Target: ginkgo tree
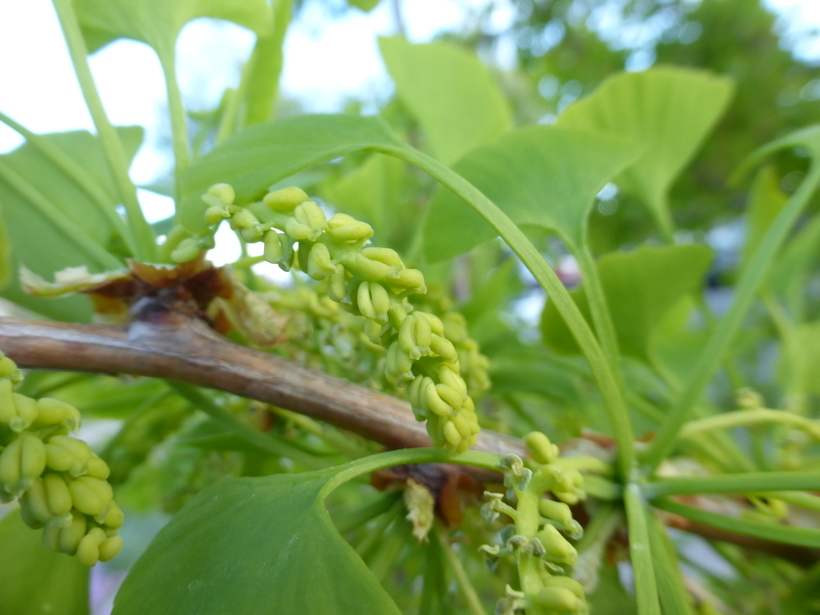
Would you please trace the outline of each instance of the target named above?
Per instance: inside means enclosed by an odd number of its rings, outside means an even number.
[[[734,91],[730,78],[675,66],[615,75],[545,125],[518,125],[497,76],[469,50],[450,43],[412,44],[400,37],[383,38],[379,50],[397,89],[380,113],[273,117],[292,2],[53,0],[96,131],[38,135],[1,113],[0,120],[25,137],[24,145],[0,157],[0,291],[13,315],[0,319],[0,532],[0,613],[88,613],[89,568],[99,564],[129,570],[114,602],[114,615],[154,613],[498,613],[507,614],[816,612],[820,511],[816,298],[811,292],[820,224],[810,205],[820,179],[820,129],[811,126],[779,138],[738,161],[734,181],[748,186],[746,245],[740,248],[727,309],[713,312],[706,280],[715,256],[703,236],[676,232],[671,189],[726,112]],[[145,220],[128,170],[143,130],[110,124],[88,67],[88,55],[121,38],[143,41],[157,53],[165,77],[174,156],[174,216],[152,226]],[[210,114],[188,112],[176,78],[175,45],[182,27],[199,16],[233,21],[258,37],[236,88]],[[606,185],[633,197],[657,229],[642,243],[599,254],[590,241],[590,218]],[[784,193],[770,159],[797,150],[808,166],[794,193]],[[225,224],[239,237],[243,255],[231,265],[216,267],[207,258]],[[537,328],[523,320],[518,301],[528,285],[547,296]],[[117,418],[117,433],[92,450],[79,426]],[[554,264],[567,255],[577,264],[580,282],[570,289]],[[277,285],[255,266],[265,261],[292,275]],[[130,520],[146,517],[168,524],[148,535]]]

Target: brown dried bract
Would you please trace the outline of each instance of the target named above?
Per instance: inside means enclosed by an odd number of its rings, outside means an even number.
[[[435,513],[449,529],[461,526],[463,506],[476,503],[482,495],[482,488],[472,477],[455,466],[431,463],[398,466],[384,470],[380,470],[371,474],[371,484],[378,489],[383,491],[393,488],[402,488],[408,479],[412,479],[427,488],[435,498]]]

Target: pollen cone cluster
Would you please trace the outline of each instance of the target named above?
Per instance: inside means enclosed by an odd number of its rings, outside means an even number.
[[[93,566],[99,561],[108,561],[117,555],[123,543],[117,532],[123,522],[123,513],[114,502],[111,485],[107,482],[109,467],[83,441],[67,435],[80,427],[80,414],[76,408],[59,400],[47,398],[36,400],[13,391],[22,376],[14,363],[0,352],[0,501],[7,502],[18,499],[23,521],[32,529],[42,529],[42,544],[55,551],[77,556],[84,565]]]

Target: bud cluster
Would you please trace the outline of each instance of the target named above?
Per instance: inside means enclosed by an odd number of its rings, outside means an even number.
[[[533,432],[524,438],[531,460],[526,468],[524,461],[515,455],[505,455],[500,465],[507,491],[506,500],[516,505],[508,504],[501,493],[485,492],[488,500],[482,508],[482,514],[488,522],[496,521],[502,513],[512,519],[515,524],[506,526],[501,533],[501,545],[482,545],[479,550],[483,553],[489,568],[493,571],[502,556],[513,556],[518,564],[521,592],[509,589],[505,598],[498,602],[497,613],[511,615],[518,610],[525,610],[529,613],[548,615],[557,614],[586,615],[588,610],[582,585],[569,575],[571,567],[577,563],[578,553],[568,538],[575,540],[582,538],[583,531],[580,525],[573,517],[569,506],[584,498],[583,477],[577,470],[563,470],[553,463],[558,458],[558,449],[543,433]],[[557,499],[546,498],[549,493]]]
[[[45,546],[55,551],[78,556],[80,562],[89,567],[100,561],[108,561],[117,555],[123,543],[117,532],[123,522],[123,512],[114,502],[111,485],[107,482],[109,467],[83,441],[67,435],[80,427],[80,414],[75,407],[55,399],[45,398],[37,400],[14,392],[14,385],[21,380],[21,375],[15,364],[0,352],[0,503],[19,499],[22,520],[32,529],[43,529],[42,540]]]
[[[178,263],[194,258],[200,249],[210,246],[217,226],[225,219],[248,242],[264,242],[264,260],[278,265],[285,271],[296,265],[312,278],[325,283],[327,296],[353,313],[367,318],[365,331],[371,341],[385,347],[384,376],[392,385],[408,385],[408,397],[418,420],[427,420],[427,429],[435,445],[460,453],[474,444],[480,430],[472,401],[462,375],[459,353],[445,331],[445,324],[434,314],[415,310],[407,298],[413,293],[426,293],[425,279],[419,270],[406,267],[395,250],[366,246],[373,234],[372,227],[345,214],[337,213],[328,219],[323,210],[299,188],[291,187],[269,193],[262,200],[244,207],[235,205],[233,189],[224,183],[212,187],[202,199],[210,206],[204,214],[210,229],[203,236],[182,240],[171,255]],[[465,354],[465,359],[476,361],[475,355]]]

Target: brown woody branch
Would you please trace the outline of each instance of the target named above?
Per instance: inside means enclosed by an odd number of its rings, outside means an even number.
[[[423,425],[416,421],[407,402],[268,354],[236,344],[217,335],[200,321],[177,316],[173,324],[155,325],[140,322],[127,326],[87,325],[0,318],[0,349],[21,367],[156,377],[224,391],[289,409],[356,433],[391,448],[429,447],[431,443]],[[665,514],[668,525],[708,537],[780,556],[802,566],[818,562],[818,550],[791,547],[728,532]],[[520,440],[494,432],[484,430],[474,449],[502,454],[513,453],[523,457],[526,451]]]

